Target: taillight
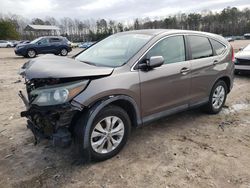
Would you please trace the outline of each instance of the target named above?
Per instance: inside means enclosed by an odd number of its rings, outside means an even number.
[[[232,62],[235,62],[234,50],[232,46],[231,45],[232,53]]]

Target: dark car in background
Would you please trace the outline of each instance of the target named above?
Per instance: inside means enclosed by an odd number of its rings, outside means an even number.
[[[30,42],[29,40],[22,40],[20,41],[14,40],[10,42],[14,43],[13,44],[13,47],[15,47],[20,44],[26,44]]]
[[[239,52],[235,54],[235,73],[237,74],[245,72],[250,72],[250,44],[245,47],[246,48],[240,49],[240,51]]]
[[[19,44],[27,44],[31,42],[28,40],[22,40],[22,42],[21,40]]]
[[[18,55],[26,57],[32,58],[39,54],[53,54],[58,55],[65,56],[72,50],[70,45],[68,42],[67,38],[59,36],[48,36],[44,37],[41,37],[34,40],[29,43],[22,44],[18,44],[15,49],[15,54]]]

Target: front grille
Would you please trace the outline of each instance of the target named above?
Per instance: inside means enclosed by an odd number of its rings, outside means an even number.
[[[249,65],[250,67],[250,58],[249,60],[243,59],[237,59],[237,65]]]

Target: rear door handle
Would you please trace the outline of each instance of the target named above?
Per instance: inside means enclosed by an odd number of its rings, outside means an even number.
[[[215,65],[219,63],[219,61],[218,60],[214,60],[213,64]]]
[[[186,74],[191,70],[189,68],[185,67],[181,69],[180,72],[180,73],[184,75]]]

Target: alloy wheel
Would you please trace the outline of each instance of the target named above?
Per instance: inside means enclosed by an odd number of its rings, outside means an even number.
[[[223,86],[219,85],[218,86],[214,91],[212,101],[213,108],[218,109],[220,108],[224,101],[225,97],[225,90]]]
[[[28,52],[28,56],[32,58],[33,57],[35,57],[36,53],[34,50],[29,50]]]
[[[67,51],[66,49],[62,49],[61,51],[61,55],[64,56],[66,56],[68,52]]]
[[[124,136],[125,129],[123,121],[118,117],[116,116],[108,116],[103,119],[96,124],[91,134],[91,145],[94,151],[100,154],[104,154],[109,153],[116,149],[118,147],[122,140]]]

